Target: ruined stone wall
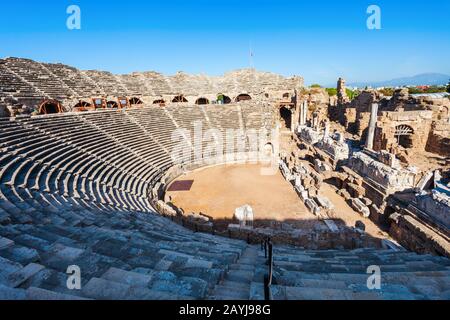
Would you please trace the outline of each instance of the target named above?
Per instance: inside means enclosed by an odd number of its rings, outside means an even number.
[[[397,146],[396,128],[401,125],[405,125],[413,129],[413,133],[410,138],[411,140],[411,146],[408,148],[418,151],[424,151],[426,146],[431,129],[433,111],[405,111],[391,112],[387,112],[382,112],[378,122],[375,138],[376,144],[376,150],[390,150]]]
[[[436,232],[424,225],[414,218],[408,215],[393,214],[391,217],[392,222],[389,234],[404,247],[421,254],[427,254],[429,253],[443,256],[450,257],[450,243],[447,239],[436,234]]]
[[[438,154],[446,157],[450,157],[450,123],[434,123],[426,145],[426,151]]]
[[[416,175],[412,172],[408,170],[399,168],[397,169],[380,162],[366,154],[361,152],[357,152],[350,158],[349,165],[350,168],[366,179],[369,179],[385,189],[387,194],[393,192],[400,191],[414,187],[416,182]]]

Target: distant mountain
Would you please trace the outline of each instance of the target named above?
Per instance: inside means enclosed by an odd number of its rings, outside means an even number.
[[[429,85],[444,85],[448,83],[450,78],[450,75],[448,75],[437,73],[425,73],[409,77],[398,78],[386,81],[374,82],[362,82],[348,83],[347,86],[350,87],[356,87],[360,88],[371,87],[390,87],[405,86],[412,85],[410,86]]]

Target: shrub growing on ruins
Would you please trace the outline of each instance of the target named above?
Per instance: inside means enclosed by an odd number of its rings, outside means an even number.
[[[335,88],[326,88],[326,90],[329,96],[336,96],[337,94],[337,89]]]

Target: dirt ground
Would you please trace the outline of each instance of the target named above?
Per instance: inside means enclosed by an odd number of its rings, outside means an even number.
[[[318,220],[313,216],[299,199],[292,187],[279,172],[272,176],[265,176],[260,174],[261,165],[227,165],[207,168],[191,172],[179,178],[178,180],[194,180],[191,191],[171,192],[166,192],[166,201],[169,195],[177,207],[183,208],[185,212],[200,212],[217,219],[233,219],[235,209],[247,204],[253,208],[255,220],[266,219],[280,221],[288,219],[307,219]]]
[[[235,209],[247,204],[253,208],[255,221],[269,221],[290,222],[301,228],[312,228],[316,223],[322,223],[304,205],[293,188],[283,177],[280,172],[272,176],[265,176],[260,174],[261,165],[228,165],[206,168],[188,173],[176,180],[195,180],[190,191],[174,191],[166,193],[166,201],[170,201],[178,207],[183,209],[187,213],[202,213],[217,220],[233,220]],[[357,220],[363,221],[366,225],[366,230],[370,235],[378,238],[382,237],[379,228],[372,222],[353,210],[337,193],[333,186],[324,183],[320,193],[330,199],[335,206],[336,218],[342,220],[348,226],[354,226]]]
[[[343,221],[348,226],[355,226],[356,221],[361,221],[365,224],[366,228],[366,232],[370,235],[377,238],[387,238],[388,236],[386,233],[382,232],[378,226],[368,218],[365,218],[357,212],[353,210],[347,202],[342,197],[337,194],[338,189],[333,186],[326,183],[323,183],[319,192],[323,196],[327,197],[334,205],[335,217]]]

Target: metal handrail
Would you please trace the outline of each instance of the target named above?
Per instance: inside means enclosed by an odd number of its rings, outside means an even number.
[[[264,274],[264,294],[265,300],[272,300],[271,293],[271,287],[273,279],[273,245],[269,236],[267,239],[262,241],[261,245],[261,249],[264,249],[265,258],[267,259],[266,263],[268,266],[268,274]]]

